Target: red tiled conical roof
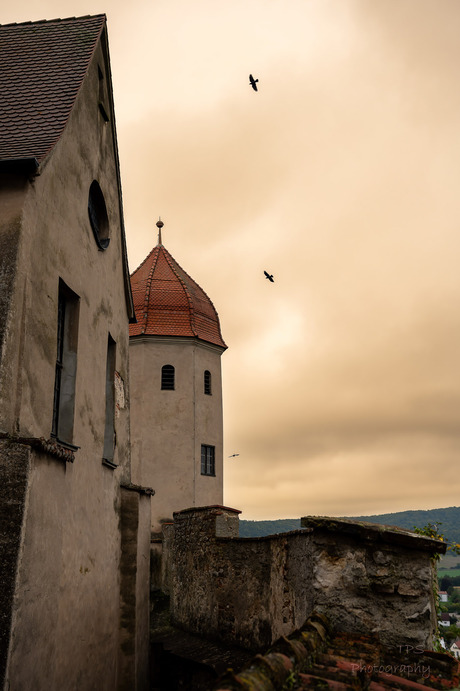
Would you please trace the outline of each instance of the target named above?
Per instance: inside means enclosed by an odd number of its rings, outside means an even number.
[[[130,336],[148,335],[190,337],[195,337],[223,348],[227,347],[222,337],[217,313],[210,299],[197,283],[183,270],[163,245],[158,244],[139,267],[130,277],[137,323],[129,325]]]

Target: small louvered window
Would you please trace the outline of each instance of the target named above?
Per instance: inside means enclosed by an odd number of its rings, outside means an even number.
[[[204,393],[208,395],[212,395],[211,382],[211,375],[210,371],[206,370],[205,369],[204,376]]]
[[[161,390],[175,390],[175,368],[171,365],[165,365],[162,367],[161,378]]]
[[[201,474],[204,475],[215,476],[215,447],[208,445],[201,445]]]

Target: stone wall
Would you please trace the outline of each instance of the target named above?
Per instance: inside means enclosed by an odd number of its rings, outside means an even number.
[[[287,634],[304,623],[306,614],[313,607],[311,573],[309,583],[305,581],[311,559],[310,548],[302,531],[268,538],[242,539],[235,537],[239,511],[221,507],[208,507],[186,510],[174,514],[175,540],[169,542],[172,550],[170,586],[172,622],[198,634],[214,636],[221,640],[255,649],[266,646],[281,635]],[[226,525],[230,537],[224,537]],[[216,537],[217,526],[220,537]]]
[[[302,518],[302,525],[311,530],[311,539],[314,545],[314,556],[312,566],[315,609],[331,618],[339,629],[356,633],[378,632],[383,642],[388,645],[400,645],[405,644],[430,646],[435,628],[435,607],[433,589],[435,575],[431,557],[436,552],[445,551],[445,545],[418,535],[392,527],[317,517]]]
[[[395,528],[342,520],[312,517],[302,519],[303,530],[261,538],[238,538],[235,531],[239,512],[225,507],[214,506],[186,510],[174,514],[174,537],[168,538],[165,558],[170,560],[169,586],[171,597],[171,614],[173,623],[192,632],[256,650],[268,646],[276,639],[302,626],[313,611],[325,614],[339,631],[354,633],[378,632],[385,645],[413,645],[430,646],[435,625],[432,554],[445,550],[444,544]]]

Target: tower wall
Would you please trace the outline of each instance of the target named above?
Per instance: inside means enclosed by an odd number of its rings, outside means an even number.
[[[133,482],[155,488],[155,494],[152,501],[152,531],[159,531],[163,521],[171,521],[173,512],[186,508],[206,504],[221,504],[223,500],[223,440],[221,358],[222,349],[192,338],[144,336],[130,339],[130,348],[132,471]],[[201,444],[215,446],[215,476],[201,474]],[[175,369],[175,390],[161,390],[161,370],[164,365],[172,365]],[[204,370],[211,372],[211,396],[204,393]]]

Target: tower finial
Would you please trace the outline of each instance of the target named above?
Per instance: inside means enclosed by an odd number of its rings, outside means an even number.
[[[159,217],[159,219],[156,224],[156,225],[158,229],[158,245],[162,246],[162,241],[161,230],[164,225],[165,224],[161,221],[161,217]]]

